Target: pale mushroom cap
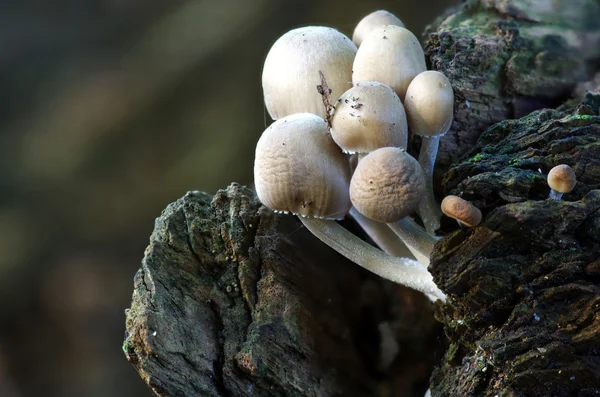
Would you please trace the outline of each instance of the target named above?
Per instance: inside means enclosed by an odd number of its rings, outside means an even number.
[[[446,76],[439,72],[435,71],[426,71],[421,73],[413,79],[408,88],[404,102],[405,109],[407,116],[409,128],[411,132],[418,135],[431,137],[432,136],[444,135],[449,129],[452,123],[453,117],[454,98],[452,86]]]
[[[367,81],[377,81],[391,86],[403,101],[406,91],[412,79],[420,73],[426,70],[425,60],[423,50],[416,36],[408,30],[400,26],[386,25],[372,30],[362,42],[354,60],[352,79],[354,84]]]
[[[347,37],[333,28],[310,26],[291,30],[278,39],[270,50],[266,58],[263,71],[262,81],[265,104],[270,116],[275,120],[291,114],[309,112],[325,118],[325,110],[321,96],[316,89],[321,83],[319,71],[323,72],[329,87],[332,91],[331,98],[337,98],[344,92],[352,86],[352,65],[357,49],[353,42]]]
[[[257,144],[255,157],[254,174],[255,186],[258,197],[264,205],[276,211],[290,212],[299,215],[329,219],[341,219],[346,215],[351,206],[348,189],[351,174],[350,165],[347,158],[332,139],[325,120],[313,114],[304,113],[291,115],[278,120],[265,130]]]
[[[480,210],[469,202],[457,196],[449,195],[442,200],[441,207],[442,212],[447,216],[452,218],[469,227],[477,226],[481,222],[482,214]]]
[[[571,167],[565,164],[561,164],[556,166],[552,168],[548,174],[547,178],[547,182],[550,187],[554,190],[560,193],[567,193],[573,190],[576,184],[576,177],[575,173]]]
[[[377,10],[364,17],[357,25],[353,33],[352,39],[356,46],[360,46],[365,37],[374,29],[386,25],[394,25],[404,27],[403,22],[393,14],[384,10]]]
[[[418,162],[402,149],[389,147],[375,150],[361,159],[352,177],[350,185],[350,196],[353,206],[361,213],[368,218],[385,223],[395,222],[415,212],[425,193],[425,181],[423,172]]]
[[[332,127],[332,136],[336,143],[347,153],[367,153],[381,147],[397,147],[406,148],[408,137],[408,128],[404,108],[397,94],[387,85],[376,82],[367,82],[358,84],[347,91],[339,98],[331,121]]]

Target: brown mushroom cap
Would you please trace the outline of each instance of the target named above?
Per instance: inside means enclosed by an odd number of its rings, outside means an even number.
[[[276,211],[287,212],[303,216],[330,219],[342,219],[351,207],[348,190],[351,173],[349,161],[332,139],[325,120],[313,114],[304,113],[287,116],[274,122],[262,135],[257,144],[255,157],[254,176],[256,192],[261,202],[266,206]]]
[[[423,50],[415,35],[403,27],[391,25],[385,25],[371,31],[361,44],[356,54],[352,70],[352,80],[354,84],[367,81],[376,81],[386,84],[394,89],[400,98],[404,102],[405,93],[412,79],[420,73],[426,70],[425,60]]]
[[[333,28],[310,26],[289,31],[277,40],[266,57],[262,76],[262,81],[265,104],[270,116],[275,120],[291,114],[307,112],[326,117],[321,95],[318,92],[316,87],[321,84],[319,71],[323,72],[333,98],[337,98],[345,91],[351,87],[352,65],[357,49],[353,42],[347,37]]]
[[[567,193],[573,190],[576,184],[576,176],[574,170],[569,166],[565,164],[561,164],[556,166],[552,168],[548,174],[547,178],[547,182],[550,187],[554,190],[560,193]]]
[[[457,196],[449,195],[442,200],[441,207],[442,212],[447,216],[452,218],[469,227],[477,226],[481,222],[482,214],[480,210],[469,202]]]
[[[434,136],[446,134],[452,124],[453,116],[454,97],[452,87],[446,76],[439,72],[435,71],[425,71],[414,78],[408,87],[404,103],[410,130],[414,133],[423,136]]]
[[[377,82],[367,82],[358,84],[342,94],[338,101],[331,120],[332,128],[332,136],[336,143],[347,153],[367,153],[380,147],[397,147],[406,148],[408,137],[408,128],[404,108],[397,94],[387,85]]]
[[[357,25],[353,33],[352,39],[356,46],[360,46],[365,37],[374,29],[386,25],[394,25],[404,27],[403,22],[393,14],[384,10],[377,10],[364,17]]]
[[[424,175],[417,161],[402,149],[398,148],[387,147],[378,149],[365,156],[359,163],[352,177],[350,185],[350,196],[353,206],[366,217],[378,221],[388,223],[395,222],[415,212],[425,193],[425,184]]]

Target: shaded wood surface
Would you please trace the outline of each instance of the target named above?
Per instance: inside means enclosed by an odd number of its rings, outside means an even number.
[[[439,242],[432,257],[431,269],[440,288],[451,296],[450,302],[437,312],[438,319],[444,323],[450,346],[444,358],[432,377],[432,396],[590,396],[600,394],[600,205],[600,95],[588,94],[583,103],[574,109],[537,111],[520,120],[502,122],[485,132],[472,152],[445,175],[444,186],[446,191],[461,194],[484,210],[484,221],[476,228],[455,231]],[[551,167],[562,163],[568,164],[575,170],[578,180],[576,188],[560,200],[546,200],[549,192],[545,176]]]
[[[276,215],[260,206],[253,192],[236,183],[212,197],[200,192],[190,193],[168,207],[158,219],[141,267],[135,278],[135,289],[131,308],[127,312],[127,336],[122,350],[157,396],[325,396],[422,395],[426,387],[439,328],[435,323],[429,302],[421,294],[383,282],[337,254],[314,238],[294,217]],[[401,349],[401,357],[393,354],[394,349]]]

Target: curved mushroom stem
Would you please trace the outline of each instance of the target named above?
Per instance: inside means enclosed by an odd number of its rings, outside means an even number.
[[[426,268],[428,267],[430,260],[430,256],[434,246],[438,239],[435,237],[428,234],[417,224],[409,217],[405,217],[394,223],[389,223],[388,226],[405,244],[422,265]]]
[[[363,215],[352,206],[349,213],[354,220],[358,223],[365,232],[377,245],[381,249],[388,254],[395,257],[412,257],[411,251],[386,224],[369,219]]]
[[[428,233],[434,236],[436,231],[440,226],[440,220],[441,214],[439,206],[436,202],[433,190],[433,173],[435,161],[439,146],[440,136],[433,136],[431,137],[423,136],[421,148],[419,155],[419,162],[424,172],[426,181],[426,194],[419,206],[418,212],[423,222]]]
[[[553,189],[552,188],[548,197],[548,199],[560,200],[562,198],[563,194]]]
[[[386,279],[425,293],[433,301],[439,299],[445,302],[446,296],[435,284],[431,275],[419,262],[406,258],[393,257],[370,245],[345,229],[334,221],[311,218],[299,217],[302,222],[316,237],[339,253],[360,266]]]

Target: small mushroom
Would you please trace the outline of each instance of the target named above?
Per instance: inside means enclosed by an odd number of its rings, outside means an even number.
[[[350,185],[350,196],[353,206],[363,215],[376,221],[387,223],[390,227],[402,240],[421,263],[427,266],[434,245],[437,240],[418,227],[408,215],[416,211],[425,193],[425,182],[423,173],[417,161],[402,149],[388,147],[375,150],[364,157],[359,163],[352,177]]]
[[[442,200],[441,209],[445,215],[458,221],[459,225],[463,226],[472,227],[476,226],[481,222],[482,214],[480,210],[469,202],[457,196],[449,195]]]
[[[285,117],[274,122],[263,134],[257,144],[254,171],[256,191],[260,200],[265,206],[280,212],[290,212],[300,215],[300,220],[316,237],[347,258],[368,270],[382,277],[423,292],[433,299],[444,299],[445,297],[434,283],[431,274],[416,261],[405,258],[393,257],[363,241],[332,220],[344,217],[350,208],[349,192],[350,166],[347,159],[330,136],[325,120],[315,115],[304,113]]]
[[[353,33],[352,39],[358,48],[366,36],[374,29],[386,25],[394,25],[404,27],[403,22],[393,14],[384,10],[377,10],[364,17],[357,25]]]
[[[422,136],[422,143],[419,158],[419,163],[424,171],[427,185],[427,193],[419,208],[419,213],[428,232],[434,234],[436,229],[440,227],[440,214],[438,205],[435,199],[433,188],[433,174],[435,161],[439,146],[440,137],[446,134],[452,124],[454,99],[452,86],[447,78],[442,73],[435,71],[425,71],[414,78],[408,88],[404,103],[410,132]]]
[[[320,71],[326,76],[328,85],[334,98],[338,97],[351,86],[352,65],[357,49],[353,42],[347,37],[333,28],[312,26],[291,30],[278,39],[271,48],[265,60],[262,77],[262,82],[265,104],[270,116],[275,120],[291,114],[307,112],[326,117],[321,96],[315,87],[321,84]]]
[[[331,134],[336,143],[347,153],[366,153],[382,147],[397,147],[406,148],[408,137],[408,128],[404,108],[397,94],[387,85],[377,82],[362,82],[343,93],[339,99],[331,119]]]
[[[393,25],[385,25],[372,30],[362,42],[354,60],[352,76],[352,84],[368,81],[377,81],[385,84],[393,88],[403,102],[406,91],[413,78],[426,69],[425,60],[423,50],[416,36],[408,30],[402,27]]]
[[[561,164],[552,168],[548,174],[547,178],[547,182],[551,190],[548,198],[551,199],[560,200],[563,194],[572,191],[576,184],[576,176],[574,170],[569,166],[565,164]]]

